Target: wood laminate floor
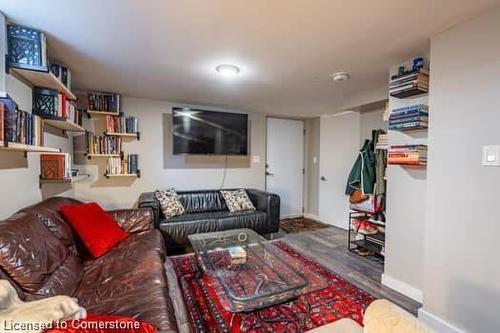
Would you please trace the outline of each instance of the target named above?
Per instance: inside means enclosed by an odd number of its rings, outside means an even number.
[[[377,261],[362,257],[347,250],[347,231],[342,229],[330,226],[331,227],[323,228],[317,230],[288,234],[283,231],[273,235],[273,239],[280,239],[295,248],[300,250],[302,254],[311,258],[330,269],[346,280],[358,287],[368,292],[377,298],[385,298],[397,304],[416,316],[417,311],[421,304],[381,284],[381,278],[383,271],[383,264]],[[170,288],[170,295],[173,301],[180,332],[189,332],[189,325],[180,290],[173,272],[172,263],[168,260],[165,264]]]

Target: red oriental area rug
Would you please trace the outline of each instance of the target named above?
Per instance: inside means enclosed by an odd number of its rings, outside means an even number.
[[[241,313],[232,313],[224,310],[220,303],[216,291],[209,286],[202,277],[194,255],[171,257],[182,294],[193,332],[230,332],[234,333],[293,332],[303,332],[338,320],[342,318],[350,318],[361,324],[363,319],[364,310],[375,298],[366,292],[354,286],[341,278],[330,270],[314,261],[303,256],[296,250],[282,242],[278,241],[273,243],[329,282],[327,286],[320,290],[304,294],[288,302],[251,312]]]

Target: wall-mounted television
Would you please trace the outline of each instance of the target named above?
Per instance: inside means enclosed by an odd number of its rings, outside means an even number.
[[[173,154],[221,155],[248,155],[248,114],[212,111],[188,108],[174,107],[172,110],[173,128]]]

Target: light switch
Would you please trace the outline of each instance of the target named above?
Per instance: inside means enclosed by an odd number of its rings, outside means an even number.
[[[496,145],[498,146],[483,146],[482,163],[483,166],[500,166],[500,146]]]
[[[252,162],[255,163],[260,163],[260,156],[258,155],[253,155],[252,158]]]

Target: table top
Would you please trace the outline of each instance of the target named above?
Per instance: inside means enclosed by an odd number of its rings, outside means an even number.
[[[199,265],[220,299],[222,306],[227,310],[233,312],[249,311],[280,303],[305,293],[320,289],[326,286],[326,282],[317,274],[303,267],[301,263],[250,229],[237,229],[225,231],[201,234],[193,234],[188,237],[195,252]],[[233,251],[233,257],[229,253]]]

